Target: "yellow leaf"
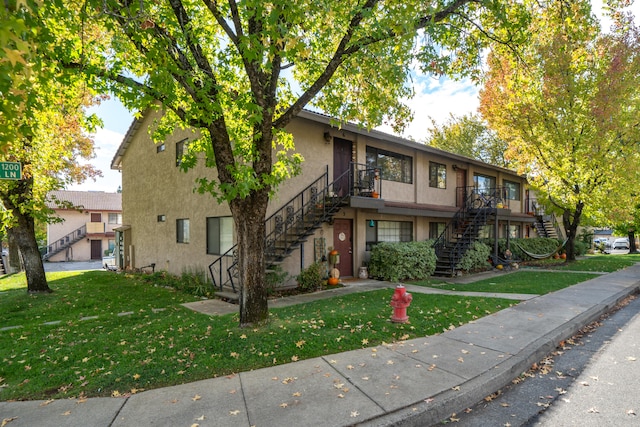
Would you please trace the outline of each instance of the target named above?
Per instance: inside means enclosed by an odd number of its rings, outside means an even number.
[[[235,416],[239,414],[240,412],[240,410],[232,410],[234,411],[229,411],[229,415]]]
[[[366,339],[362,339],[362,345],[368,345],[369,341],[369,340],[365,338]]]
[[[26,65],[26,62],[22,56],[22,52],[18,50],[8,49],[10,48],[4,48],[5,53],[7,57],[11,63],[12,66],[15,66],[17,62],[19,62],[24,65]]]
[[[192,398],[193,401],[197,401],[201,399],[201,396],[197,394]]]
[[[244,334],[243,334],[239,337],[242,339],[247,339],[247,336]]]
[[[285,402],[284,402],[279,405],[279,406],[283,408],[289,407],[287,406],[289,405]]]
[[[141,376],[141,375],[137,373],[133,375],[133,379],[136,380],[138,380]]]

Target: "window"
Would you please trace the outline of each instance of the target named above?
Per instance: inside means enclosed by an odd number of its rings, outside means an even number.
[[[206,219],[207,223],[207,254],[223,254],[229,250],[233,245],[233,239],[234,225],[232,217],[210,217]]]
[[[490,194],[495,191],[496,185],[496,178],[494,177],[484,175],[476,174],[474,177],[474,185],[477,191],[484,194]]]
[[[157,153],[160,153],[165,151],[165,144],[163,143],[160,144],[156,146]]]
[[[377,242],[407,242],[413,240],[413,222],[389,221],[382,221],[366,220],[367,224],[366,239],[366,250],[369,251]]]
[[[184,139],[176,143],[176,166],[180,166],[181,165],[183,156],[185,155],[188,149],[188,146],[187,139]]]
[[[510,200],[520,200],[520,183],[505,180],[504,183],[506,198]]]
[[[111,239],[109,239],[108,242],[108,252],[111,253],[114,251],[115,247],[115,240]]]
[[[446,189],[446,165],[433,162],[429,162],[429,186],[435,188]]]
[[[509,225],[508,227],[505,223],[504,228],[504,237],[515,238],[520,238],[521,234],[520,235],[521,226],[519,225]]]
[[[157,218],[157,222],[166,222],[166,215],[158,215]]]
[[[412,184],[412,157],[390,152],[367,146],[366,149],[366,156],[367,166],[371,168],[379,168],[381,172],[381,178],[387,180]]]
[[[177,219],[176,222],[177,239],[177,243],[189,243],[190,239],[190,226],[189,219]]]
[[[108,216],[108,223],[111,224],[121,224],[122,222],[122,214],[120,213],[109,213]]]
[[[432,239],[437,239],[444,231],[446,227],[446,223],[444,222],[430,222],[429,225],[429,238]]]

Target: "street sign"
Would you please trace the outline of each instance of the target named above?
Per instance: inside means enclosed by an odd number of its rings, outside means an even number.
[[[22,178],[21,163],[17,162],[0,162],[0,179],[19,180]]]

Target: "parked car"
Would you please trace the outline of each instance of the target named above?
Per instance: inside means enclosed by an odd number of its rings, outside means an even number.
[[[620,239],[615,239],[612,245],[612,249],[629,249],[630,247],[629,242],[627,238],[618,238]]]

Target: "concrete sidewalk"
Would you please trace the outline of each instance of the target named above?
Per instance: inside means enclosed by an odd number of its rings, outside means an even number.
[[[601,276],[548,295],[533,297],[517,305],[440,335],[358,350],[177,386],[157,389],[119,398],[18,402],[0,402],[0,420],[9,420],[8,427],[27,426],[235,426],[250,427],[289,425],[320,426],[385,425],[429,426],[467,408],[505,385],[555,348],[557,344],[614,307],[617,302],[640,289],[640,263],[624,270]],[[410,292],[436,292],[428,289],[407,286]],[[369,281],[358,286],[374,286],[375,282]],[[279,304],[293,301],[284,299]]]

